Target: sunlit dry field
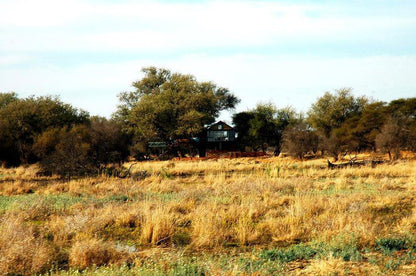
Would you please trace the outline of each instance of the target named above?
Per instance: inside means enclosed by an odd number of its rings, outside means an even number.
[[[133,171],[146,171],[148,176],[140,180],[111,178],[103,176],[75,179],[65,182],[53,177],[36,177],[36,166],[0,170],[0,270],[3,274],[102,275],[344,275],[364,274],[375,275],[391,274],[414,275],[416,268],[416,160],[409,159],[380,165],[330,170],[326,165],[326,159],[299,161],[287,158],[238,158],[214,160],[142,162],[133,167]]]

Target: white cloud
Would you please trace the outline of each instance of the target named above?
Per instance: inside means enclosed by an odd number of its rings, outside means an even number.
[[[340,14],[341,7],[328,7],[317,4],[303,5],[285,4],[273,2],[247,1],[207,1],[188,4],[184,3],[148,1],[128,2],[121,4],[108,3],[96,4],[86,1],[75,0],[57,1],[48,0],[30,1],[17,0],[7,1],[0,3],[0,23],[4,26],[0,50],[7,51],[110,51],[118,50],[145,51],[164,51],[222,47],[240,47],[289,44],[306,44],[311,41],[330,41],[382,39],[389,30],[405,29],[414,26],[416,21],[414,17],[373,16],[357,17]],[[316,12],[318,16],[309,16],[308,12]]]

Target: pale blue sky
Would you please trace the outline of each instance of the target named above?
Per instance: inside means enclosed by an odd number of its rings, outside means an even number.
[[[198,80],[210,80],[229,89],[242,99],[237,111],[247,110],[260,102],[273,102],[279,107],[291,105],[299,111],[306,111],[313,102],[326,91],[352,86],[356,95],[365,95],[385,101],[401,97],[416,97],[416,1],[188,1],[127,1],[69,0],[65,1],[43,0],[34,1],[20,0],[0,0],[0,92],[16,91],[22,97],[30,95],[60,95],[61,99],[94,114],[109,116],[116,109],[118,93],[131,89],[131,83],[141,77],[140,68],[152,65],[195,75]],[[230,115],[224,114],[223,118],[228,119]]]

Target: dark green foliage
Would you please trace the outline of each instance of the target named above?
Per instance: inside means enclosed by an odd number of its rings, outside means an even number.
[[[388,114],[391,121],[395,122],[397,128],[399,139],[392,139],[392,143],[399,143],[401,149],[416,151],[416,98],[408,98],[406,99],[400,99],[390,102],[386,109]],[[386,124],[390,122],[387,121]]]
[[[380,133],[388,115],[386,111],[386,104],[383,102],[373,102],[365,105],[362,111],[361,116],[356,116],[352,119],[347,122],[347,129],[349,129],[348,136],[349,140],[354,140],[355,146],[358,149],[365,149],[376,150],[375,140],[377,135]]]
[[[327,243],[320,243],[304,244],[302,243],[290,246],[286,248],[279,248],[267,250],[262,251],[259,255],[260,259],[265,259],[271,261],[276,261],[282,263],[286,263],[294,261],[305,260],[309,260],[315,258],[321,257],[325,257],[331,255],[337,258],[341,258],[345,261],[357,261],[361,260],[361,254],[357,247],[356,242],[346,242],[338,238],[334,238],[333,242]]]
[[[253,147],[254,143],[254,139],[249,135],[250,128],[250,124],[249,122],[254,119],[254,114],[250,111],[245,111],[247,112],[242,112],[234,114],[232,118],[233,123],[235,129],[238,134],[236,141],[238,144],[241,150],[244,150],[244,147],[248,146],[249,147]]]
[[[409,249],[410,245],[410,241],[408,238],[404,237],[389,237],[387,238],[381,238],[377,240],[376,241],[376,248],[386,253],[390,253],[395,251]]]
[[[107,164],[112,163],[119,163],[125,160],[128,155],[128,140],[121,131],[120,126],[115,122],[109,121],[104,118],[94,117],[89,125],[78,125],[71,128],[66,127],[49,129],[37,137],[33,146],[34,151],[40,160],[40,164],[43,170],[64,176],[69,177],[76,175],[84,175],[99,171],[103,167]]]
[[[11,92],[7,93],[0,93],[0,108],[4,108],[5,107],[12,102],[17,101],[18,99],[17,94],[14,92]]]
[[[309,245],[304,244],[300,244],[294,245],[288,248],[283,249],[280,248],[276,249],[266,250],[260,253],[260,258],[261,258],[273,261],[277,261],[283,263],[291,262],[297,260],[306,260],[314,258],[319,252],[319,250]]]
[[[336,90],[334,94],[327,92],[314,103],[308,113],[308,120],[312,127],[320,133],[324,139],[323,140],[322,148],[326,149],[336,160],[341,152],[346,152],[357,149],[359,144],[355,136],[351,134],[369,100],[364,97],[354,97],[351,92],[351,88],[341,88],[343,89]]]
[[[375,140],[377,148],[383,151],[388,153],[390,161],[392,158],[397,159],[400,157],[400,149],[402,149],[406,143],[407,138],[404,130],[400,122],[397,118],[393,117],[389,117],[383,126],[379,134],[377,135]]]
[[[248,147],[255,151],[260,150],[264,151],[269,147],[274,147],[276,156],[280,153],[283,132],[289,125],[294,125],[302,121],[302,116],[298,114],[290,107],[278,109],[272,104],[258,104],[254,110],[238,113],[233,116],[233,123],[238,133],[237,141],[239,144],[241,149]]]
[[[120,163],[128,157],[129,153],[129,147],[130,141],[128,135],[122,132],[122,128],[120,123],[114,120],[108,120],[102,117],[92,117],[89,129],[91,157],[96,167],[100,167],[102,165],[112,163]]]
[[[343,88],[335,91],[336,93],[332,94],[327,92],[314,103],[308,113],[310,122],[312,126],[323,133],[325,137],[329,137],[332,130],[338,128],[348,119],[355,116],[360,115],[368,100],[364,97],[355,98],[351,93],[352,89],[348,88]]]
[[[0,160],[8,165],[15,165],[33,163],[39,161],[44,171],[57,173],[63,176],[80,175],[94,171],[102,164],[122,162],[128,156],[128,138],[122,133],[120,124],[114,121],[110,121],[104,118],[95,117],[91,119],[86,112],[75,109],[71,105],[65,104],[55,97],[31,97],[20,100],[15,93],[0,93]]]
[[[20,163],[30,163],[38,160],[32,150],[33,143],[37,136],[49,129],[85,123],[88,121],[88,114],[78,110],[67,104],[62,103],[57,97],[31,97],[23,99],[17,99],[15,94],[0,94],[0,155],[0,160],[4,161],[12,165],[17,165]]]

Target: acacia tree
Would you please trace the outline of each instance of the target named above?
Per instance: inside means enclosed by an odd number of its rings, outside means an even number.
[[[405,140],[404,129],[400,125],[398,119],[393,117],[389,117],[386,122],[383,126],[380,134],[376,135],[376,143],[377,147],[381,149],[384,152],[388,153],[390,161],[392,158],[397,159],[400,157],[400,150],[403,145]]]
[[[316,154],[318,147],[319,137],[307,124],[303,122],[292,126],[287,128],[283,133],[283,149],[288,153],[299,158],[299,159],[303,159],[308,152],[312,152]]]
[[[340,152],[356,149],[358,144],[356,140],[348,138],[348,136],[351,132],[353,124],[354,126],[362,113],[363,109],[368,103],[368,99],[364,97],[354,97],[351,92],[351,88],[341,88],[343,89],[336,90],[334,94],[327,92],[314,103],[308,113],[308,120],[312,127],[318,131],[323,136],[323,147],[333,155],[336,160]]]
[[[125,131],[131,134],[134,138],[135,143],[141,143],[152,140],[157,141],[161,141],[171,144],[175,139],[192,137],[198,135],[203,129],[205,125],[213,123],[219,115],[220,111],[234,108],[240,100],[227,89],[219,86],[211,82],[198,82],[194,76],[177,73],[171,73],[169,70],[150,67],[142,69],[145,75],[142,79],[133,83],[134,91],[130,92],[124,92],[119,95],[120,104],[117,111],[114,116],[123,123]]]

